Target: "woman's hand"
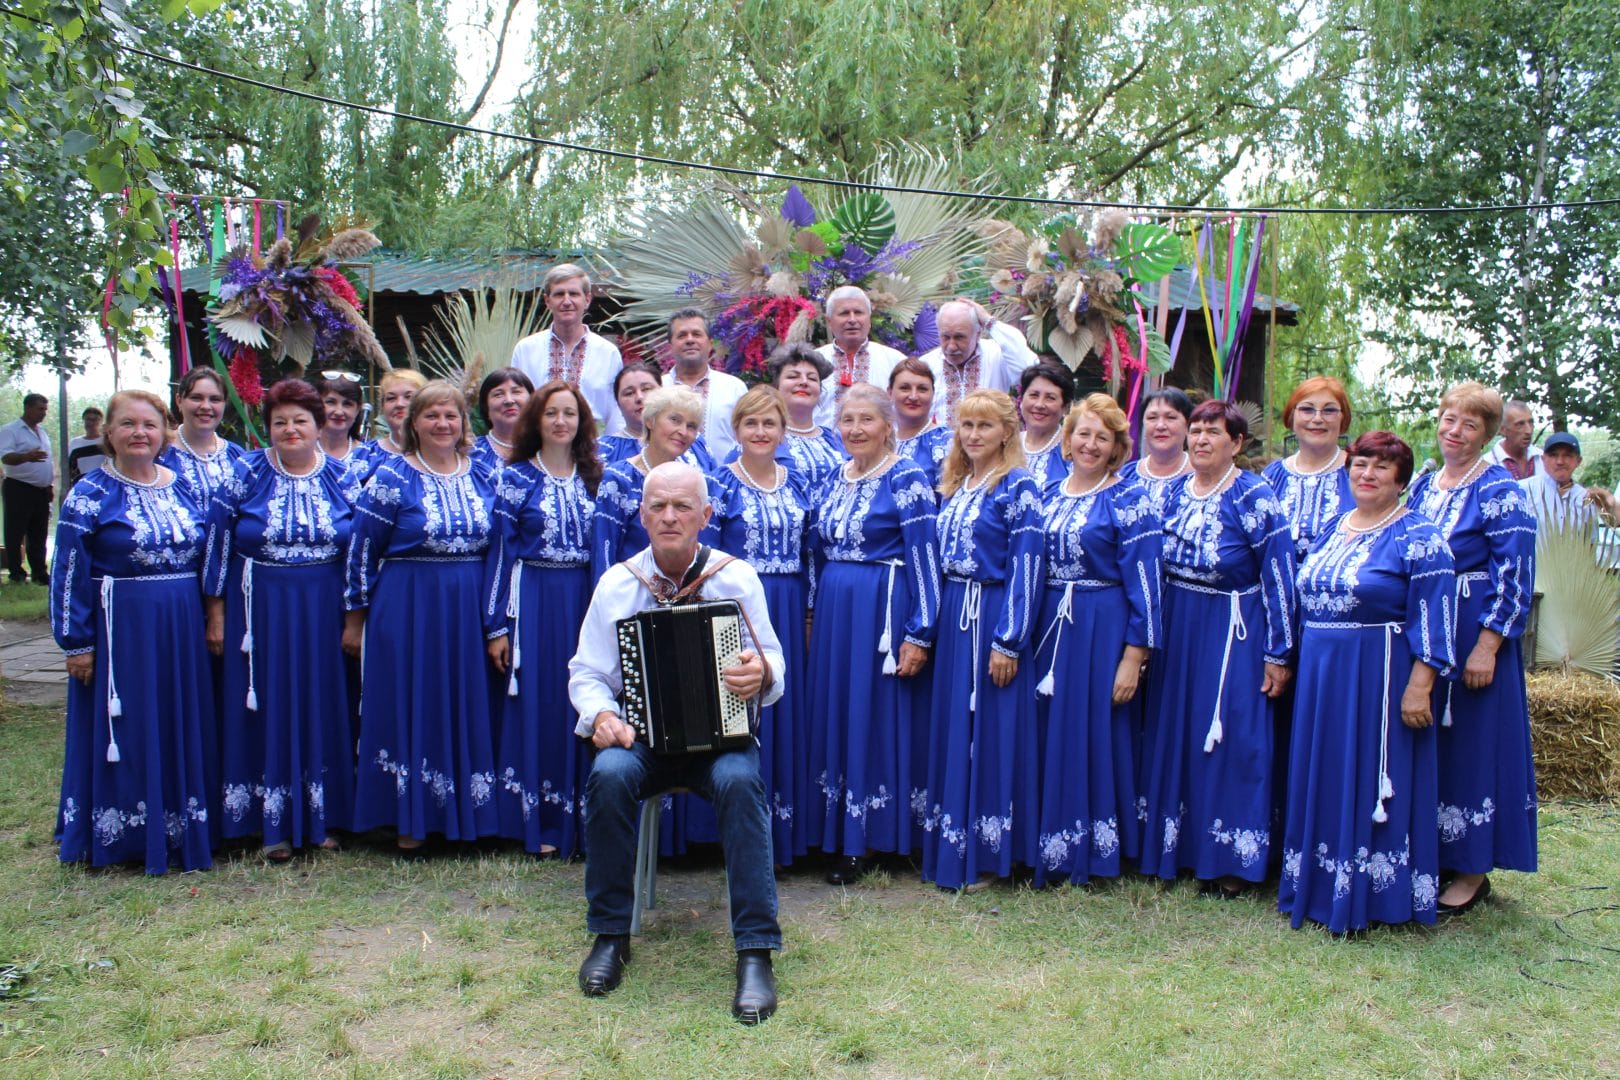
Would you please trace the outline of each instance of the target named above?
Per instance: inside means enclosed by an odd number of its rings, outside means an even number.
[[[1149,654],[1146,647],[1127,645],[1117,666],[1111,697],[1112,703],[1116,705],[1124,704],[1132,700],[1138,691],[1140,679]]]
[[[1282,665],[1266,662],[1264,666],[1264,676],[1261,691],[1265,696],[1274,699],[1278,698],[1285,690],[1292,674],[1291,669]]]
[[[87,686],[91,684],[94,674],[94,652],[88,652],[65,657],[66,672],[73,678]]]
[[[928,650],[911,642],[903,642],[898,657],[896,674],[900,677],[909,677],[916,674],[922,669],[928,658]]]
[[[509,674],[510,670],[511,647],[509,635],[504,634],[499,637],[486,641],[486,651],[491,663],[500,674]]]
[[[1496,664],[1496,656],[1502,641],[1501,635],[1493,630],[1482,629],[1477,642],[1467,658],[1464,669],[1462,680],[1465,687],[1472,690],[1478,690],[1490,686],[1493,681]]]
[[[1433,668],[1423,662],[1415,662],[1400,702],[1401,720],[1405,726],[1415,729],[1427,728],[1433,724],[1432,693],[1436,674]]]
[[[204,597],[205,609],[205,638],[208,649],[215,656],[222,656],[224,651],[224,601],[222,597]]]
[[[341,641],[341,646],[345,654],[357,659],[361,658],[365,622],[367,613],[366,608],[353,611],[346,612]]]
[[[989,659],[989,676],[996,687],[1007,687],[1015,677],[1018,669],[1018,659],[1014,656],[1008,656],[992,648]]]

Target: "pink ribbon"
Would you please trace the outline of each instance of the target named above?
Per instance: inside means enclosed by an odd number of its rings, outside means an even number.
[[[180,372],[183,377],[192,367],[188,338],[183,311],[183,281],[179,235],[179,217],[175,197],[171,194],[169,198],[171,212],[170,223],[170,244],[173,261],[174,287],[174,309],[177,332],[180,344]]]

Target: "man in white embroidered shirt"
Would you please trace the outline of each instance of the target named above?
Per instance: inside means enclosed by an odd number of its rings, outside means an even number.
[[[942,304],[936,318],[940,345],[918,358],[934,372],[936,384],[934,420],[943,425],[954,428],[956,408],[962,397],[976,389],[988,389],[1011,392],[1025,369],[1034,365],[1039,358],[1028,346],[1024,333],[995,319],[978,302],[959,298]]]
[[[816,424],[825,428],[835,428],[838,408],[850,386],[864,381],[887,392],[893,368],[906,357],[904,353],[870,339],[873,310],[869,295],[858,286],[844,285],[832,290],[826,300],[825,322],[832,340],[817,350],[834,365],[834,376],[829,380],[823,380],[821,395],[815,415]]]
[[[732,412],[747,390],[747,386],[735,376],[711,367],[713,352],[707,319],[700,309],[689,307],[676,311],[667,322],[670,350],[676,365],[663,376],[663,386],[683,385],[697,392],[705,402],[705,416],[702,432],[704,443],[716,462],[724,462],[737,445],[732,426]]]
[[[542,296],[553,321],[549,327],[516,343],[509,365],[525,373],[536,388],[558,379],[582,391],[605,434],[619,434],[624,428],[623,418],[617,407],[613,391],[614,379],[624,364],[619,349],[613,343],[589,330],[583,323],[594,295],[591,279],[582,267],[565,262],[550,269],[542,280]]]
[[[769,821],[756,744],[744,750],[656,756],[621,718],[619,695],[623,686],[616,623],[655,606],[668,598],[739,601],[749,628],[738,662],[723,673],[727,689],[766,706],[780,698],[787,675],[781,646],[770,624],[760,578],[747,564],[701,546],[697,537],[711,516],[703,474],[689,465],[670,461],[653,469],[646,478],[640,513],[650,547],[611,568],[601,577],[582,626],[577,653],[570,662],[569,699],[579,714],[576,734],[591,740],[597,752],[587,784],[585,821],[587,928],[597,936],[579,971],[579,986],[588,997],[609,993],[618,986],[630,953],[636,823],[640,802],[675,787],[687,787],[714,803],[727,868],[732,927],[738,959],[732,1014],[744,1024],[760,1023],[775,1011],[777,1000],[770,953],[781,946]]]

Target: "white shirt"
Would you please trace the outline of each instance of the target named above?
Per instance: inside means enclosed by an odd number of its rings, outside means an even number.
[[[587,329],[585,351],[581,366],[579,386],[604,434],[618,434],[624,430],[624,421],[617,407],[612,383],[624,363],[616,345]],[[515,346],[509,365],[525,373],[537,389],[549,379],[552,328],[548,328],[523,339]]]
[[[0,456],[43,449],[47,456],[42,460],[3,465],[5,478],[15,479],[39,487],[50,487],[55,479],[50,440],[42,424],[37,428],[32,428],[21,418],[0,428]]]
[[[75,478],[81,477],[99,466],[106,460],[101,448],[101,439],[78,436],[69,441],[68,458],[69,470],[75,474]],[[81,449],[90,451],[80,454]]]
[[[988,336],[979,341],[979,377],[977,386],[971,389],[990,389],[1008,392],[1017,385],[1023,371],[1039,362],[1039,356],[1030,349],[1024,334],[1000,320],[992,322]],[[947,415],[944,375],[945,362],[942,349],[936,347],[919,358],[933,372],[935,379],[935,402],[934,421],[947,426],[954,424],[954,418]]]
[[[595,719],[604,710],[621,716],[618,697],[623,687],[616,622],[657,605],[654,596],[623,564],[615,564],[600,578],[581,628],[577,651],[569,663],[569,698],[578,715],[575,734],[585,739],[593,735]],[[771,682],[758,701],[761,706],[769,706],[781,698],[788,674],[781,645],[770,622],[762,586],[755,570],[740,559],[731,561],[703,583],[698,593],[702,600],[736,599],[745,613],[744,646],[758,652],[768,665]],[[649,578],[658,573],[650,547],[627,559]],[[711,548],[711,561],[724,554]],[[753,640],[748,624],[759,634],[759,641]]]
[[[1543,453],[1541,448],[1532,443],[1527,447],[1527,457],[1534,476],[1544,475],[1544,468],[1539,460]],[[1500,440],[1484,455],[1492,464],[1503,464],[1507,457],[1502,442]]]
[[[830,342],[816,350],[834,364],[834,372],[822,383],[821,394],[814,417],[816,424],[824,428],[836,429],[838,403],[839,369],[843,355],[836,344]],[[868,359],[867,382],[888,393],[889,381],[895,366],[906,358],[904,353],[869,339],[865,346]]]
[[[723,462],[737,445],[732,426],[732,413],[737,403],[746,393],[748,388],[741,379],[728,373],[710,368],[705,377],[707,384],[706,396],[703,390],[680,381],[673,369],[665,374],[662,381],[664,386],[686,386],[705,397],[705,415],[702,431],[705,443],[715,462]]]
[[[1538,530],[1556,526],[1560,523],[1566,523],[1577,528],[1585,528],[1593,522],[1596,516],[1596,508],[1586,500],[1587,488],[1573,481],[1568,488],[1560,492],[1558,484],[1541,468],[1532,476],[1518,482],[1536,519]]]

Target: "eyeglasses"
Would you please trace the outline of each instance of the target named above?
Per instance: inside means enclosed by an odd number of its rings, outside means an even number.
[[[1310,419],[1318,417],[1331,420],[1340,417],[1343,409],[1333,404],[1319,409],[1310,405],[1300,405],[1295,408],[1295,415],[1301,418]]]
[[[362,383],[362,376],[352,372],[340,370],[326,370],[319,372],[322,378],[328,380],[342,380],[357,384]]]

